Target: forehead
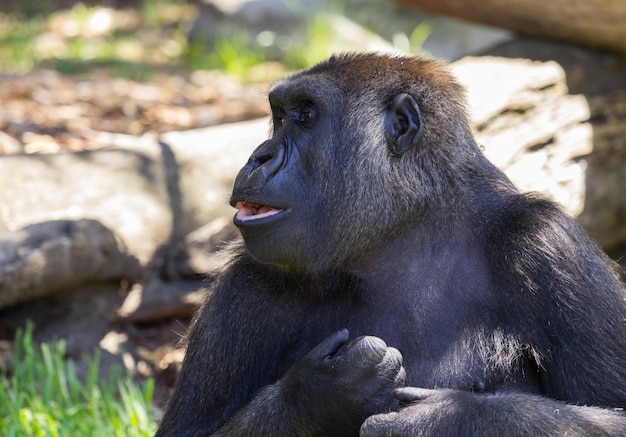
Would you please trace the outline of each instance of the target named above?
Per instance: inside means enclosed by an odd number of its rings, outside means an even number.
[[[276,83],[271,89],[269,93],[269,99],[271,104],[282,104],[294,101],[300,101],[306,99],[319,103],[327,103],[336,101],[344,96],[344,92],[332,78],[324,74],[310,74],[303,72],[286,78]]]

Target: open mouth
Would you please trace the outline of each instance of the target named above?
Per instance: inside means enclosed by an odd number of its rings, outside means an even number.
[[[241,221],[250,221],[272,216],[277,214],[283,211],[282,209],[277,209],[261,204],[252,202],[244,201],[238,201],[235,206],[238,211],[236,218]]]

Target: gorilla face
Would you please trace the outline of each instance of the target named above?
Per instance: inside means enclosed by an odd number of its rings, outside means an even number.
[[[322,231],[320,221],[322,208],[319,204],[321,185],[319,179],[321,170],[325,167],[323,150],[327,148],[329,127],[331,123],[328,117],[329,106],[324,104],[319,92],[287,81],[275,87],[269,95],[272,110],[273,132],[272,138],[261,144],[253,153],[248,162],[237,175],[230,203],[238,210],[233,221],[240,229],[250,253],[259,261],[297,270],[310,270],[315,264],[315,253],[321,249],[311,237]]]
[[[383,150],[383,159],[391,159],[409,150],[421,138],[422,120],[416,101],[411,95],[403,93],[386,100],[381,97],[372,98],[367,112],[376,114],[376,124],[357,118],[362,115],[343,98],[345,85],[339,86],[326,77],[311,77],[305,73],[288,78],[273,88],[268,96],[272,110],[273,136],[258,147],[236,177],[230,204],[238,210],[233,221],[241,232],[249,251],[258,261],[299,272],[322,273],[355,256],[388,220],[377,212],[391,209],[383,206],[392,193],[378,192],[371,180],[371,171],[359,171],[361,149],[374,147]],[[369,222],[371,226],[357,226],[353,224]],[[370,132],[375,125],[378,132]]]

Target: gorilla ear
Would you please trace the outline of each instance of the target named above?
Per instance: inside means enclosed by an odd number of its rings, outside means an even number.
[[[389,148],[396,155],[401,155],[419,142],[423,132],[423,127],[421,115],[416,101],[411,95],[404,93],[398,95],[394,98],[386,116],[385,125],[385,134]]]

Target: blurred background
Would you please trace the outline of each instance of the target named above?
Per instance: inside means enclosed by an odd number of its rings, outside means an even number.
[[[0,435],[151,436],[185,353],[181,340],[222,261],[215,254],[224,242],[237,237],[227,199],[234,175],[252,150],[268,136],[267,88],[278,78],[344,51],[378,51],[407,54],[425,53],[448,60],[463,85],[467,86],[472,128],[486,155],[524,191],[539,191],[557,201],[593,235],[613,259],[624,264],[626,243],[626,4],[621,0],[579,2],[555,1],[455,0],[121,0],[99,1],[45,0],[0,0]]]
[[[4,0],[0,8],[0,71],[6,84],[9,79],[15,83],[2,87],[0,98],[12,105],[0,109],[0,151],[42,152],[96,146],[85,139],[67,124],[82,124],[100,131],[112,131],[132,134],[190,128],[249,118],[267,111],[265,103],[235,104],[256,84],[262,88],[287,72],[308,67],[336,52],[356,50],[378,50],[414,53],[424,50],[451,60],[481,50],[509,37],[509,32],[442,18],[388,1],[372,0],[334,0],[312,1],[280,0],[251,1],[233,0],[188,2],[180,0],[138,0],[99,2],[76,2],[64,0]],[[23,124],[13,123],[16,112],[30,113],[39,128],[22,132]],[[57,114],[47,109],[46,103],[63,103],[63,111]],[[36,99],[27,99],[33,92],[39,95]],[[223,104],[211,105],[216,100],[224,99]]]

